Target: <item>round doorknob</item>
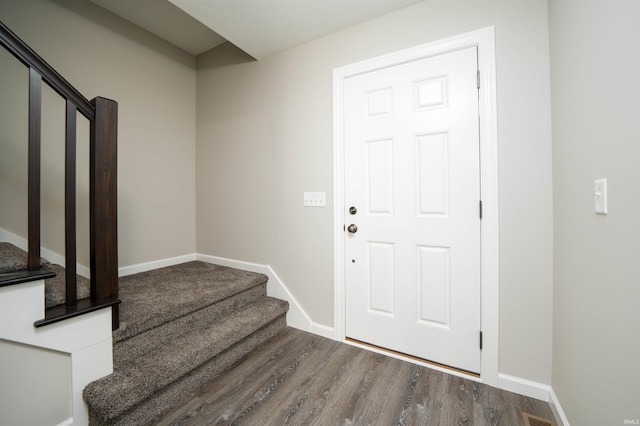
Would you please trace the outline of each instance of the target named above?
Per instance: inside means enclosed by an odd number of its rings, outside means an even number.
[[[352,224],[347,227],[348,232],[352,233],[356,233],[358,229],[356,225],[354,224]]]

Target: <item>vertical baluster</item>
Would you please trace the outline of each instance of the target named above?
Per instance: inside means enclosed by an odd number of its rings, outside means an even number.
[[[30,68],[29,81],[29,114],[28,123],[29,127],[28,136],[29,140],[28,153],[28,270],[36,270],[40,268],[41,224],[41,133],[41,110],[42,88],[42,78],[40,74],[32,68]]]
[[[77,107],[68,99],[66,105],[65,155],[65,247],[66,269],[66,306],[72,306],[76,305],[77,299],[76,276],[77,272],[76,227],[76,117]]]

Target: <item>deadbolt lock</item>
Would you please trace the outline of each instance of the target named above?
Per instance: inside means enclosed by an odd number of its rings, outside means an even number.
[[[349,213],[352,215],[355,215],[357,212],[357,208],[355,206],[351,206],[349,209]]]

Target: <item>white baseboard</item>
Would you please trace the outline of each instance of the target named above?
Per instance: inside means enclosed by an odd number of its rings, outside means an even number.
[[[0,241],[7,242],[12,244],[23,250],[27,251],[27,240],[0,227]]]
[[[498,373],[498,388],[547,402],[549,401],[549,397],[551,386],[513,376],[501,373]]]
[[[125,276],[138,273],[191,261],[196,260],[196,253],[191,254],[131,265],[118,268],[118,276]],[[10,243],[23,250],[27,251],[29,242],[25,239],[4,229],[0,228],[0,241],[5,241]],[[41,256],[50,262],[64,267],[66,263],[64,256],[59,254],[44,247],[41,247]],[[77,263],[77,273],[82,276],[88,278],[90,277],[90,267]]]
[[[70,418],[58,424],[57,426],[70,426],[74,424],[73,418]]]
[[[8,242],[25,251],[28,251],[28,240],[1,228],[0,229],[0,241]],[[65,267],[66,263],[65,258],[61,255],[44,247],[41,247],[41,257],[52,263]],[[76,266],[77,270],[77,274],[86,278],[90,278],[90,269],[86,266],[79,263]]]
[[[265,274],[270,278],[267,284],[267,293],[269,296],[288,301],[289,303],[289,310],[287,314],[287,325],[301,330],[318,334],[325,335],[325,332],[319,333],[315,330],[321,331],[324,326],[314,325],[304,310],[277,274],[270,266],[209,255],[197,254],[196,256],[197,260],[243,270]],[[334,338],[332,332],[330,338]]]
[[[562,408],[559,400],[553,389],[554,388],[550,388],[549,397],[550,395],[550,405],[555,416],[557,420],[559,420],[562,426],[570,426],[569,422]]]
[[[294,296],[291,294],[285,284],[270,266],[266,264],[266,274],[269,278],[267,286],[267,294],[272,297],[288,301],[289,303],[289,310],[287,314],[287,324],[295,328],[312,333],[312,322],[306,312],[301,306]]]
[[[118,268],[118,273],[120,277],[151,270],[179,264],[196,260],[198,256],[194,253],[180,256],[153,261],[130,265]]]
[[[267,275],[265,265],[249,262],[242,261],[226,258],[215,256],[200,254],[196,254],[196,260],[234,268],[243,270],[251,272],[262,273]]]
[[[312,322],[311,327],[311,332],[317,335],[328,338],[334,340],[336,340],[335,331],[334,327],[330,327],[325,325]]]
[[[569,422],[564,412],[557,396],[551,386],[513,376],[501,373],[498,373],[498,388],[522,395],[548,402],[556,419],[559,423],[559,426],[570,426]]]
[[[287,314],[287,324],[295,328],[320,335],[334,340],[334,333],[333,328],[312,322],[307,314],[276,273],[270,266],[214,256],[193,253],[185,255],[125,266],[118,268],[118,276],[125,276],[196,260],[212,263],[267,275],[269,279],[267,286],[267,292],[269,296],[289,301],[289,310]],[[0,227],[0,241],[5,241],[27,251],[28,244],[27,240]],[[41,251],[42,256],[51,262],[64,266],[66,261],[63,256],[43,247]],[[77,269],[78,274],[86,277],[90,277],[90,270],[86,266],[78,264]]]

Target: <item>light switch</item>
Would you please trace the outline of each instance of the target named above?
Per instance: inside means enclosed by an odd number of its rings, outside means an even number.
[[[607,208],[607,179],[597,179],[594,186],[595,188],[595,213],[605,215],[608,213]]]
[[[313,207],[326,207],[326,192],[304,192],[304,206]]]

